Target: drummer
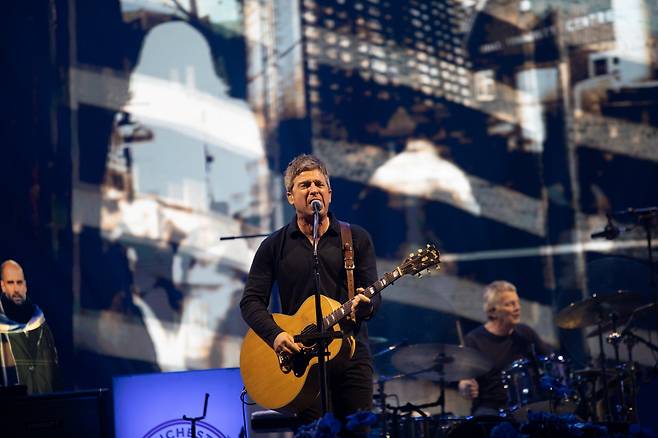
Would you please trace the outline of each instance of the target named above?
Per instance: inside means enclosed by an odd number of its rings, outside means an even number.
[[[486,323],[469,332],[464,339],[464,345],[477,350],[493,362],[493,369],[476,379],[459,380],[459,391],[462,396],[472,400],[471,414],[475,416],[490,415],[499,415],[499,410],[507,408],[507,394],[502,382],[501,373],[515,360],[525,358],[535,361],[537,357],[550,354],[550,347],[542,341],[533,329],[521,322],[521,306],[516,287],[507,281],[495,281],[486,286],[483,296],[483,307],[488,319]]]

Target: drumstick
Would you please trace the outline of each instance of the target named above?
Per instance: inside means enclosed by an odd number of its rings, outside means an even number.
[[[456,323],[456,327],[459,343],[460,346],[464,346],[464,341],[462,329],[460,319],[458,318],[456,318],[455,325]]]

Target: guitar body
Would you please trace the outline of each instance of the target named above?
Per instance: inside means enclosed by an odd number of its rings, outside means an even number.
[[[298,412],[310,406],[318,396],[320,391],[317,362],[317,357],[309,358],[307,367],[305,362],[295,370],[285,373],[281,369],[278,356],[271,347],[250,328],[243,341],[240,356],[240,372],[248,394],[257,403],[265,408],[277,410],[284,412]],[[274,321],[285,331],[294,336],[302,333],[305,327],[316,324],[315,305],[315,297],[309,296],[294,315],[273,314]],[[338,302],[325,296],[321,296],[321,307],[323,316],[327,315],[342,305]],[[341,349],[343,340],[339,338],[332,341],[329,345],[329,355],[328,360],[335,358]],[[339,330],[337,325],[331,329]]]
[[[240,357],[240,372],[248,394],[258,404],[266,408],[286,412],[298,412],[310,406],[320,393],[317,363],[318,359],[306,350],[292,356],[285,361],[283,367],[274,349],[250,329],[243,340]],[[363,291],[364,296],[371,298],[403,276],[411,274],[420,276],[422,271],[434,266],[439,267],[441,255],[432,244],[427,247],[409,255],[402,263]],[[311,296],[305,300],[294,315],[273,314],[274,320],[283,330],[293,336],[311,334],[316,331],[315,299]],[[321,296],[322,327],[339,331],[338,324],[351,314],[354,298],[342,304],[328,297]],[[334,359],[338,354],[353,355],[355,346],[354,338],[348,338],[351,348],[342,348],[344,339],[337,338],[330,343],[328,361]]]

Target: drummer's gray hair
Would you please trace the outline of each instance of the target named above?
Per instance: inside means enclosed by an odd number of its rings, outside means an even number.
[[[499,280],[489,283],[485,288],[483,296],[483,308],[489,320],[493,319],[493,313],[499,300],[499,296],[504,292],[517,292],[516,286],[509,282],[502,280]]]

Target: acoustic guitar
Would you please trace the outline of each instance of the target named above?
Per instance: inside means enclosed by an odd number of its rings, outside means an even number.
[[[250,329],[243,340],[240,357],[240,370],[248,395],[257,403],[265,408],[288,412],[298,412],[309,406],[319,396],[318,359],[314,354],[317,350],[316,345],[304,345],[301,352],[293,355],[278,355],[271,346]],[[368,297],[374,296],[403,276],[408,274],[420,276],[423,270],[440,265],[440,253],[433,245],[428,246],[410,254],[400,265],[386,274],[362,293]],[[274,321],[285,331],[293,335],[311,335],[317,331],[314,296],[310,296],[302,304],[294,315],[273,314]],[[323,330],[340,330],[338,324],[351,314],[352,299],[342,304],[328,297],[321,295],[321,306],[323,317]],[[338,338],[329,343],[327,360],[333,360],[341,350],[343,339]]]

